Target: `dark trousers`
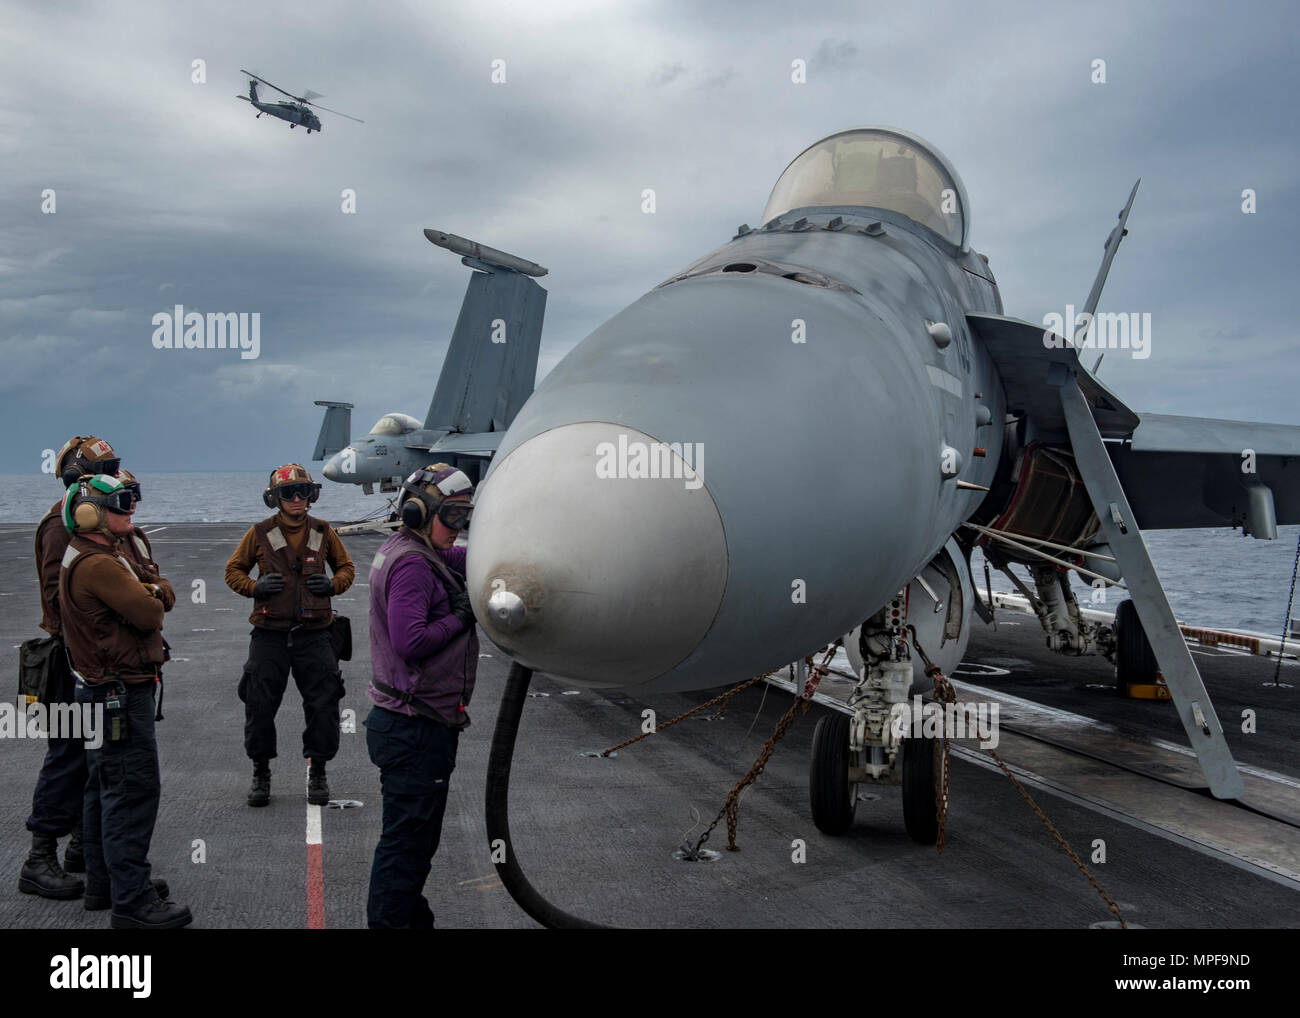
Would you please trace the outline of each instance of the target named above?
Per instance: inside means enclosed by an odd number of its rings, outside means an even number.
[[[151,870],[148,855],[160,801],[160,777],[155,728],[154,683],[126,686],[121,698],[125,701],[127,733],[125,741],[109,742],[108,714],[98,732],[104,738],[98,748],[86,750],[90,777],[85,789],[83,831],[87,887],[93,894],[109,890],[114,912],[129,913],[157,896],[150,882]],[[99,705],[114,694],[115,683],[77,684],[76,702]]]
[[[422,892],[440,839],[451,773],[454,769],[459,732],[432,721],[373,707],[366,719],[367,745],[371,761],[380,768],[383,804],[382,831],[373,859],[367,906],[369,928],[433,929],[435,916]]]
[[[81,739],[50,739],[33,795],[32,811],[25,827],[33,833],[58,837],[69,834],[74,826],[80,823],[88,773],[85,750]],[[75,678],[71,673],[62,644],[55,653],[57,690],[53,695],[55,703],[73,704]]]
[[[332,759],[338,752],[340,716],[339,705],[344,693],[342,677],[327,629],[299,630],[291,633],[254,627],[251,637],[249,654],[238,689],[238,695],[245,705],[245,748],[250,760],[268,760],[277,756],[275,717],[286,689],[290,670],[303,700],[305,727],[303,735],[303,757],[324,761]]]

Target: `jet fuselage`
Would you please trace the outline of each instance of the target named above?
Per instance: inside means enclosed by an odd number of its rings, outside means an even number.
[[[1005,398],[993,361],[966,328],[966,311],[1002,312],[997,288],[985,261],[895,211],[858,205],[793,208],[705,256],[622,311],[573,349],[536,390],[508,431],[478,496],[468,562],[469,586],[477,617],[492,640],[523,664],[579,684],[636,687],[641,691],[711,687],[779,667],[851,630],[912,580],[978,506],[984,494],[956,483],[992,484],[1002,447]]]

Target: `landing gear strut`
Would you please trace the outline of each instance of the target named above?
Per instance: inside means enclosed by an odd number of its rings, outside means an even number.
[[[832,836],[844,834],[854,822],[858,784],[902,785],[905,829],[913,840],[923,844],[937,843],[935,756],[939,741],[913,733],[913,725],[899,723],[910,718],[913,707],[909,699],[913,678],[911,650],[904,633],[907,605],[906,592],[901,592],[849,637],[857,640],[863,664],[860,679],[849,699],[854,715],[835,713],[819,719],[812,740],[809,789],[813,821],[821,832]]]

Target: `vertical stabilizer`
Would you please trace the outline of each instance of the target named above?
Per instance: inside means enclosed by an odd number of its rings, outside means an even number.
[[[476,271],[471,276],[425,422],[425,428],[471,434],[505,430],[533,391],[547,292],[526,274],[488,259],[497,252],[484,248],[484,254],[465,256],[462,261]],[[425,231],[431,242],[457,250],[441,240],[451,236]]]
[[[318,437],[312,461],[327,459],[348,445],[350,438],[350,414],[353,404],[344,402],[324,401],[315,401],[315,405],[326,407],[325,416]]]

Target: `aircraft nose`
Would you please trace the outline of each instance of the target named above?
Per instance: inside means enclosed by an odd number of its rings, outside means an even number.
[[[596,686],[632,684],[661,676],[689,655],[707,634],[721,604],[728,573],[727,546],[720,515],[690,448],[668,446],[635,429],[604,422],[581,422],[555,427],[527,440],[498,462],[477,495],[467,568],[469,589],[477,618],[489,637],[512,657],[533,668]]]
[[[341,457],[350,450],[345,449],[333,455],[326,463],[322,469],[323,476],[327,479],[336,482],[342,482],[344,479],[342,468]]]

